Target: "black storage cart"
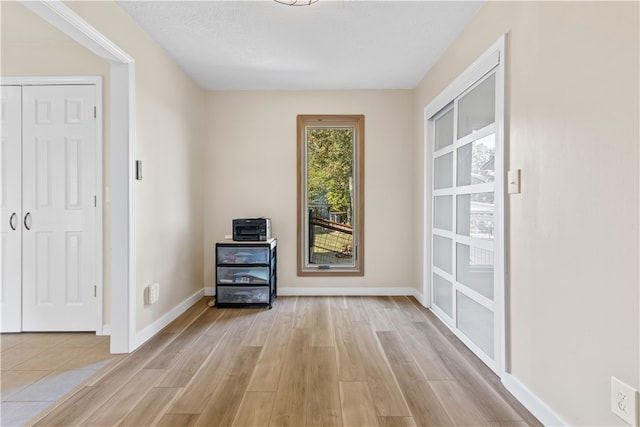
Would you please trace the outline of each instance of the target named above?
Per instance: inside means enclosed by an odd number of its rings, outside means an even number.
[[[277,256],[277,239],[270,239],[264,242],[256,241],[240,241],[226,240],[216,243],[216,307],[272,307],[272,303],[277,295],[277,276],[276,272]]]

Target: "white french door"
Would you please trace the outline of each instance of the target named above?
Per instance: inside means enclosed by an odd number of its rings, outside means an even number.
[[[481,360],[500,375],[503,368],[504,318],[503,147],[502,136],[504,83],[502,71],[499,67],[500,55],[489,58],[499,63],[495,64],[488,61],[485,69],[477,67],[463,77],[464,88],[458,90],[438,112],[428,117],[427,148],[432,159],[430,199],[431,207],[430,242],[431,246],[430,275],[431,308]]]
[[[7,127],[12,130],[5,141],[3,129],[2,171],[11,171],[11,176],[3,176],[3,193],[11,194],[11,203],[3,204],[2,331],[96,331],[96,259],[95,252],[97,204],[95,174],[96,142],[96,87],[92,85],[17,86],[3,87],[3,128],[5,119],[5,98]],[[15,98],[21,91],[21,101],[17,110]],[[5,240],[5,225],[9,225]],[[5,209],[9,219],[5,223]]]

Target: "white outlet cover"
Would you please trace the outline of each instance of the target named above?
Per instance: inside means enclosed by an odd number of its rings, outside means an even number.
[[[153,304],[157,303],[159,299],[159,283],[154,283],[150,285],[151,295],[151,299],[150,303]]]
[[[152,283],[147,287],[145,292],[146,302],[147,305],[152,305],[158,302],[160,289],[159,288],[159,283]]]
[[[612,412],[624,420],[630,425],[634,427],[639,427],[638,402],[638,393],[636,390],[614,377],[611,377],[611,408]]]

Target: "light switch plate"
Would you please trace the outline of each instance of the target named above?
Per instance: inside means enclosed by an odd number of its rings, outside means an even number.
[[[508,185],[508,194],[516,194],[520,193],[520,178],[521,172],[522,171],[519,169],[508,171],[507,177]]]

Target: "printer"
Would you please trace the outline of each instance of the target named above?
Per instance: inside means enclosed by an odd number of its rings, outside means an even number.
[[[238,219],[233,219],[232,223],[233,229],[233,241],[266,241],[271,239],[271,220],[268,218],[242,218]]]

